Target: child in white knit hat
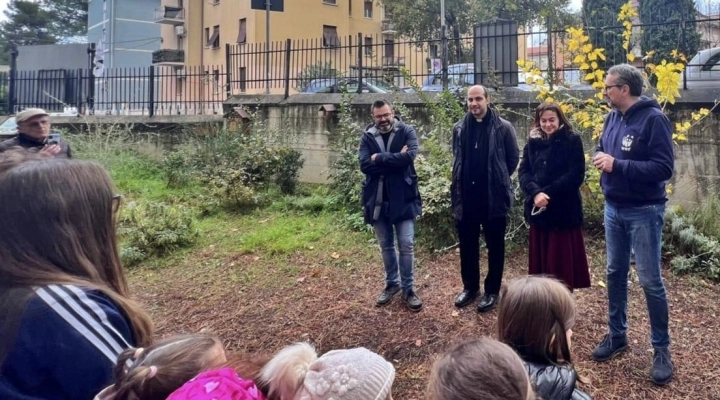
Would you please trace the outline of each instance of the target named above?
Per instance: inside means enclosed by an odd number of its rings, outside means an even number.
[[[331,351],[319,357],[313,347],[307,343],[297,343],[283,349],[264,366],[261,373],[261,380],[268,386],[269,398],[281,400],[392,400],[391,390],[395,375],[395,370],[392,364],[379,355],[365,348],[359,348]]]

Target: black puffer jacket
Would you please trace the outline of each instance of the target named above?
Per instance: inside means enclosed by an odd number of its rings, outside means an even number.
[[[572,367],[568,366],[547,365],[538,363],[526,362],[526,366],[529,376],[537,395],[544,400],[592,400],[591,396],[577,388],[576,389],[577,373]]]

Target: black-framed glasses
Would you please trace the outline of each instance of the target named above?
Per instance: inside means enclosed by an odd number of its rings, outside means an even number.
[[[117,213],[120,207],[122,196],[123,195],[117,194],[112,197],[112,209],[113,213]]]
[[[373,115],[373,118],[376,120],[381,120],[388,119],[392,117],[392,114],[390,113],[385,113],[387,114],[377,115]]]
[[[605,85],[603,90],[607,92],[610,88],[616,87],[619,88],[625,85],[614,84],[616,85]]]

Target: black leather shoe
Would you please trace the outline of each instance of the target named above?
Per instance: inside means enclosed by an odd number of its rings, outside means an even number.
[[[458,308],[462,308],[472,303],[478,296],[479,292],[472,292],[468,290],[464,290],[456,297],[454,305]]]
[[[481,313],[489,311],[496,307],[498,300],[499,296],[496,294],[485,294],[480,301],[477,306],[478,312],[482,312]]]
[[[389,303],[400,291],[400,286],[391,285],[386,287],[376,300],[376,306],[381,306]]]

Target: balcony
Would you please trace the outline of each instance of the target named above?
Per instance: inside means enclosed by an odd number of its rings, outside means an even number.
[[[184,50],[176,49],[160,49],[162,50],[157,50],[152,53],[152,62],[154,65],[167,66],[183,66],[185,63],[184,54]]]
[[[394,29],[394,25],[392,21],[388,19],[385,19],[381,21],[381,30],[382,34],[390,35],[394,35],[396,32]]]
[[[405,57],[385,56],[382,59],[383,67],[398,67],[405,66]]]
[[[183,25],[185,22],[185,12],[184,8],[179,7],[167,6],[163,6],[159,8],[154,10],[154,21],[157,23],[175,25]]]

